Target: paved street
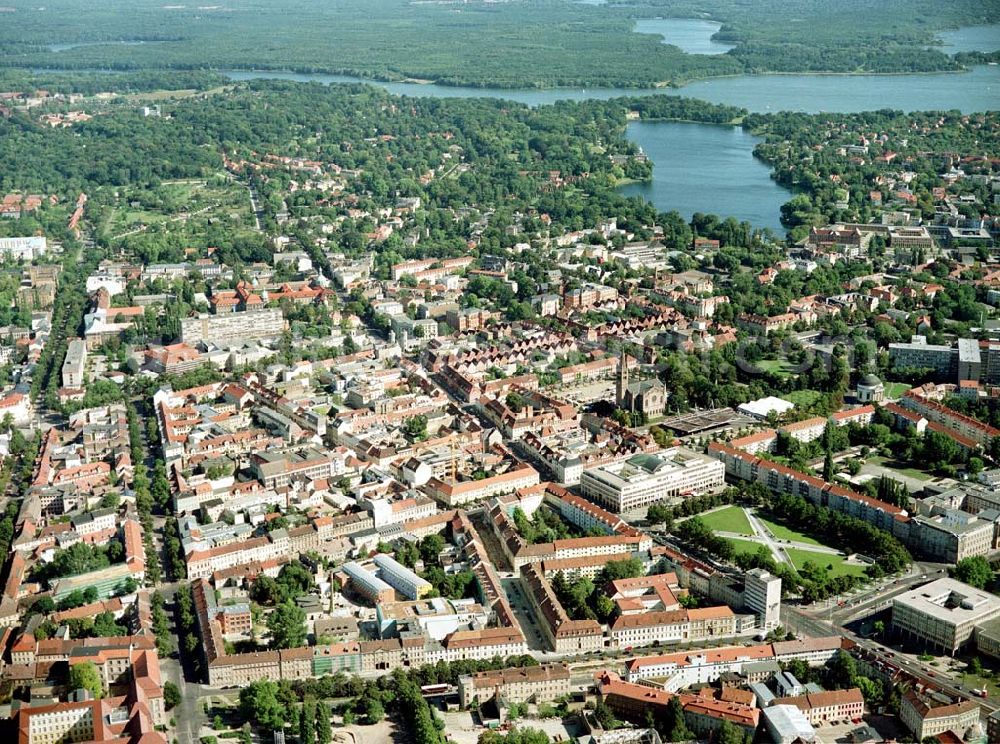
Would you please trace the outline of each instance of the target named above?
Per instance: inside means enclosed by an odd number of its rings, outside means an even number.
[[[529,603],[520,585],[520,581],[515,578],[501,578],[502,583],[515,615],[526,638],[528,647],[534,652],[546,653],[546,642],[541,632]]]
[[[164,681],[171,681],[178,686],[181,692],[181,703],[170,712],[176,724],[174,735],[181,742],[198,742],[201,723],[205,718],[200,698],[203,689],[201,685],[187,682],[184,678],[180,663],[174,659],[160,659],[161,675]]]

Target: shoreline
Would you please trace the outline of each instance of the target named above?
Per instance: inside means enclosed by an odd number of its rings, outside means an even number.
[[[324,76],[352,78],[344,84],[400,84],[474,90],[481,90],[484,96],[499,95],[505,92],[549,92],[602,91],[622,91],[624,98],[631,92],[644,94],[667,90],[681,91],[693,84],[743,78],[788,77],[800,76],[807,77],[855,78],[954,75],[967,74],[977,67],[989,65],[976,65],[950,70],[884,72],[865,72],[779,71],[715,75],[688,79],[681,83],[668,80],[641,86],[592,87],[587,85],[561,86],[511,86],[483,85],[469,82],[461,83],[422,78],[381,76],[371,74],[361,75],[356,72],[303,70],[284,68],[205,68],[191,69],[175,67],[95,68],[79,68],[0,65],[0,70],[20,71],[32,74],[60,74],[69,75],[151,73],[182,73],[199,72],[212,73],[228,77],[232,75],[266,75],[270,73],[278,75]]]
[[[324,75],[356,78],[358,82],[410,84],[426,86],[435,85],[450,88],[463,88],[498,93],[507,91],[532,92],[586,91],[589,87],[596,91],[620,90],[624,91],[649,92],[667,89],[682,90],[692,84],[716,80],[778,76],[841,77],[895,77],[913,75],[927,76],[965,74],[971,71],[970,67],[950,70],[881,72],[839,72],[787,71],[729,74],[690,78],[679,84],[670,80],[654,82],[650,85],[634,86],[619,85],[615,87],[593,86],[583,84],[571,86],[509,86],[483,85],[469,82],[459,83],[429,79],[380,77],[341,72],[307,72],[288,69],[220,69],[210,68],[205,71],[226,75],[233,73],[276,73],[286,75]],[[161,68],[169,71],[175,68]]]

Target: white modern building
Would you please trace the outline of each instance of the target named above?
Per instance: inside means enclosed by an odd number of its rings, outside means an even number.
[[[769,396],[758,400],[745,403],[738,406],[738,411],[759,420],[765,420],[769,414],[773,413],[779,416],[793,409],[795,404],[783,399],[772,396]]]
[[[181,321],[181,341],[190,345],[206,342],[222,345],[229,344],[240,344],[252,340],[279,337],[286,328],[281,309],[270,308],[251,312],[233,312],[220,315],[201,314],[195,317],[185,318]]]
[[[795,705],[774,705],[763,709],[762,714],[764,724],[774,744],[791,744],[796,741],[811,742],[816,741],[816,732],[806,715]]]
[[[487,627],[490,617],[490,611],[472,599],[451,600],[440,597],[435,597],[416,601],[398,602],[384,602],[376,604],[376,616],[380,637],[384,639],[398,637],[403,630],[411,631],[418,630],[427,637],[439,642],[459,630],[480,629]]]
[[[431,592],[433,588],[431,584],[418,576],[415,572],[400,563],[390,556],[383,554],[377,554],[373,560],[378,569],[378,574],[381,579],[393,587],[410,600],[422,598]]]
[[[579,484],[584,495],[614,512],[624,512],[674,498],[698,494],[723,487],[725,478],[725,467],[721,462],[683,448],[675,448],[655,454],[639,454],[624,461],[584,471]]]
[[[772,630],[780,624],[781,593],[782,585],[781,579],[760,568],[749,570],[745,575],[745,579],[743,599],[745,610],[754,614],[758,620],[758,627],[764,630]]]
[[[38,236],[26,237],[0,238],[0,255],[19,260],[31,261],[35,258],[45,255],[47,251],[47,238]]]
[[[112,297],[125,293],[127,285],[127,280],[122,276],[113,275],[106,272],[100,272],[87,277],[86,287],[88,294],[92,294],[100,289],[104,289]]]
[[[63,388],[82,388],[84,384],[84,378],[87,356],[87,347],[86,342],[80,339],[73,339],[68,344],[61,372]]]
[[[893,598],[892,625],[895,632],[940,649],[950,654],[956,652],[971,640],[976,626],[1000,616],[1000,598],[951,578],[942,578]]]

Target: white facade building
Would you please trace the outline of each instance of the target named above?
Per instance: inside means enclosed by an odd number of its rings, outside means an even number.
[[[63,388],[82,388],[84,384],[84,378],[87,356],[87,347],[86,342],[80,339],[74,339],[69,342],[61,372]]]
[[[585,471],[580,478],[581,493],[615,512],[624,512],[680,496],[697,494],[723,487],[725,478],[725,468],[723,464],[710,458],[683,448],[675,448],[654,455],[648,454],[636,455],[625,461]]]
[[[743,599],[745,609],[758,617],[758,627],[764,630],[772,630],[780,624],[781,593],[782,583],[780,578],[772,575],[764,569],[757,568],[746,572]]]
[[[47,241],[46,237],[33,236],[27,237],[0,238],[0,254],[14,259],[30,261],[47,253]]]
[[[430,593],[433,588],[431,584],[403,565],[390,556],[383,554],[378,554],[373,559],[378,569],[378,574],[381,579],[393,587],[409,599],[418,599]]]
[[[181,341],[190,345],[206,342],[221,344],[242,343],[250,340],[279,337],[286,328],[281,309],[264,309],[251,312],[235,312],[218,315],[203,314],[196,317],[186,318],[181,321]]]

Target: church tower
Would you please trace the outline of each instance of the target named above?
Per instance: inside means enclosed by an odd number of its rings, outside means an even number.
[[[616,406],[620,408],[625,408],[625,400],[629,382],[628,375],[628,364],[624,346],[623,346],[620,353],[618,376],[616,386]]]

